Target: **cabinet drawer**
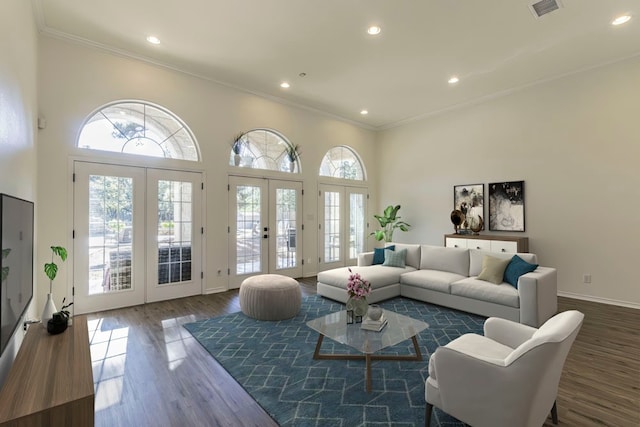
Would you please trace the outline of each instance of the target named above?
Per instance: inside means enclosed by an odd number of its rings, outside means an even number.
[[[467,248],[467,244],[468,240],[467,239],[459,238],[451,238],[447,237],[446,240],[446,247],[459,248]]]
[[[491,250],[493,252],[497,252],[516,253],[518,250],[518,243],[515,241],[501,241],[495,240],[490,242]]]
[[[476,239],[469,239],[467,242],[467,247],[471,249],[476,249],[486,251],[492,251],[492,241],[488,240]]]

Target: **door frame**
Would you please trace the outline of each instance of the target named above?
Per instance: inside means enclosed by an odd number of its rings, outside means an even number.
[[[74,182],[75,178],[74,171],[74,166],[76,162],[92,163],[100,165],[107,165],[127,167],[138,167],[148,169],[199,173],[202,179],[202,183],[206,183],[206,173],[202,167],[201,162],[195,162],[171,159],[144,157],[145,166],[140,166],[140,156],[124,154],[120,155],[112,153],[92,153],[91,157],[83,155],[74,155],[69,157],[67,166],[70,185],[67,188],[67,201],[68,211],[72,214],[67,216],[67,228],[68,232],[67,247],[73,249],[76,237],[74,230],[75,220],[74,216],[75,202],[74,196],[75,188]],[[206,209],[207,203],[206,192],[203,185],[201,189],[201,211],[203,232],[201,236],[201,289],[200,294],[206,294],[207,262],[207,247],[206,242],[207,222]],[[75,300],[75,290],[77,278],[75,274],[75,267],[76,259],[74,251],[69,251],[67,262],[71,265],[70,272],[67,277],[67,295],[71,295]],[[76,306],[71,305],[72,315],[76,315]],[[145,195],[145,206],[146,204],[146,193]]]
[[[280,177],[274,177],[232,174],[227,175],[228,183],[228,196],[227,200],[228,224],[228,239],[227,243],[228,261],[228,289],[237,289],[245,278],[255,275],[272,273],[286,275],[292,277],[303,277],[303,241],[302,212],[304,207],[303,200],[304,182],[300,179],[284,179]],[[261,271],[238,275],[236,271],[237,249],[235,236],[237,235],[236,222],[232,216],[236,209],[236,204],[232,200],[232,189],[236,187],[231,180],[246,180],[259,185],[265,197],[261,197],[261,210],[267,218],[260,218],[261,260]],[[276,265],[274,262],[276,242],[275,225],[275,202],[272,198],[275,183],[290,183],[296,188],[298,199],[296,213],[296,255],[297,263],[296,267],[289,269],[271,269]],[[265,232],[263,220],[268,226]]]
[[[318,182],[318,200],[317,204],[318,214],[318,233],[317,237],[318,259],[318,272],[350,265],[355,265],[357,262],[357,253],[355,258],[350,258],[350,253],[349,228],[351,221],[349,214],[350,208],[350,195],[354,193],[362,194],[364,197],[363,228],[363,252],[367,247],[366,240],[368,236],[369,222],[367,222],[369,194],[368,186],[349,185],[344,183],[340,183]],[[341,254],[338,260],[330,262],[326,262],[324,255],[325,245],[324,237],[325,217],[324,193],[327,191],[334,191],[340,193],[340,216],[341,220],[339,245]]]

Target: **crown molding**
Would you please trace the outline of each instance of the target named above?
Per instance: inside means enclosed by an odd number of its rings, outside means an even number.
[[[164,62],[142,55],[136,54],[126,50],[117,48],[53,29],[46,26],[43,19],[36,19],[40,35],[54,39],[56,39],[109,53],[113,55],[135,60],[147,63],[157,67],[166,69],[193,77],[218,85],[284,105],[309,112],[346,123],[370,131],[376,131],[376,127],[350,119],[316,108],[312,107],[272,95],[249,89],[232,84],[198,73],[174,66]],[[40,2],[37,0],[32,0],[36,3]],[[36,11],[36,16],[40,13]]]
[[[501,98],[526,89],[558,80],[571,76],[583,73],[640,57],[640,51],[628,56],[592,65],[568,72],[541,79],[484,96],[476,98],[472,100],[455,104],[441,109],[411,117],[391,123],[376,127],[377,131],[387,130],[399,127],[415,122],[427,119],[453,111],[474,106],[488,102],[495,99]]]

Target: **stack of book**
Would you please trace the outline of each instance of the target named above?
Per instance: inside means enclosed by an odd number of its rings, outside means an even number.
[[[363,329],[377,332],[382,330],[387,324],[387,320],[383,314],[378,320],[373,320],[369,318],[365,318],[362,322],[361,327]]]

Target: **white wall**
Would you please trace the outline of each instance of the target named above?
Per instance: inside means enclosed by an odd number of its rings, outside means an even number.
[[[35,147],[36,133],[35,126],[37,114],[37,81],[36,77],[37,61],[37,35],[31,9],[31,2],[20,0],[2,0],[0,4],[0,192],[33,201],[36,195],[36,151]],[[0,385],[3,383],[23,338],[22,328],[18,328],[17,332],[10,341],[0,360]],[[37,304],[33,301],[26,315],[32,317],[36,311]]]
[[[333,118],[266,99],[179,72],[69,42],[43,37],[40,41],[39,104],[41,112],[47,119],[47,128],[41,131],[38,155],[40,162],[39,198],[41,208],[39,261],[43,263],[50,254],[47,248],[53,243],[72,246],[70,239],[71,187],[69,160],[71,156],[92,154],[74,147],[83,121],[92,111],[109,102],[122,99],[136,99],[148,101],[165,107],[183,119],[193,132],[201,148],[203,163],[199,165],[206,174],[206,291],[227,289],[227,276],[215,276],[218,269],[226,272],[228,265],[227,228],[227,180],[230,142],[238,132],[261,127],[277,130],[302,148],[302,177],[306,193],[304,200],[304,259],[312,258],[312,265],[305,265],[304,275],[313,275],[317,268],[317,175],[322,157],[334,145],[350,145],[361,155],[369,170],[375,170],[374,139],[373,132]],[[67,263],[53,285],[57,304],[66,293],[72,266]],[[45,297],[43,289],[40,296],[43,302]]]
[[[624,62],[573,75],[525,89],[497,99],[436,116],[382,132],[377,137],[380,163],[385,165],[386,174],[380,182],[379,204],[400,203],[405,220],[414,226],[410,233],[398,233],[396,240],[443,245],[443,234],[454,232],[449,216],[453,206],[453,185],[484,183],[494,182],[525,180],[526,233],[515,233],[529,237],[530,251],[538,254],[541,264],[558,268],[558,287],[561,294],[640,307],[640,291],[637,266],[640,236],[640,175],[638,164],[640,157],[640,57]],[[592,284],[583,284],[583,274],[592,274]]]

